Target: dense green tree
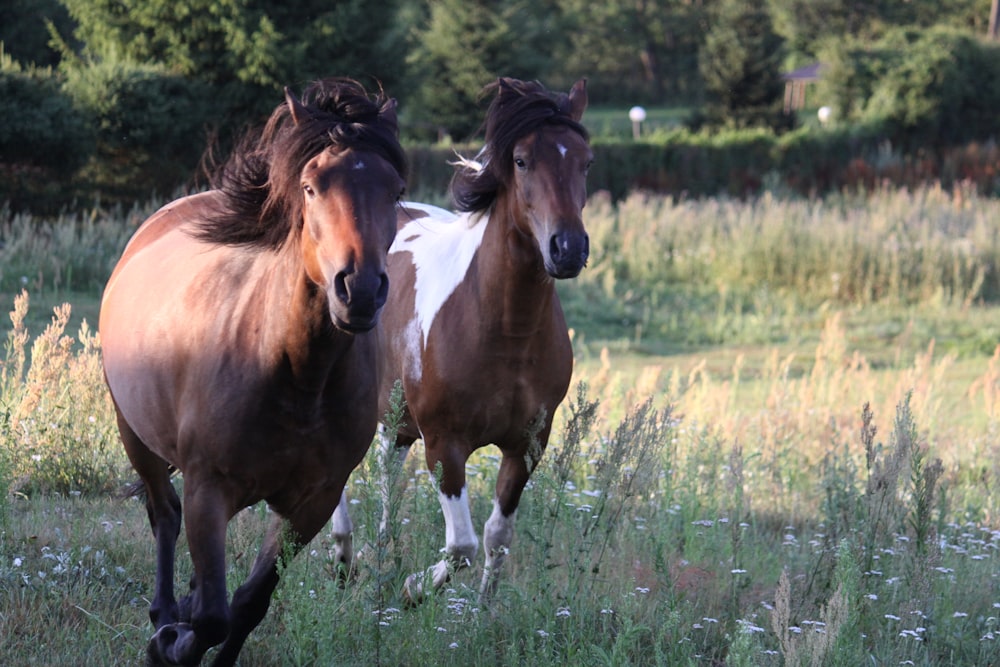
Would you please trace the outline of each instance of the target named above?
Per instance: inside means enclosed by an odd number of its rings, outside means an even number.
[[[412,67],[419,86],[409,105],[410,113],[432,134],[446,134],[458,140],[465,140],[481,125],[483,109],[478,96],[482,88],[501,75],[524,79],[537,79],[549,69],[554,42],[558,37],[559,14],[555,3],[549,0],[429,0],[429,13],[417,31],[408,62]]]
[[[780,127],[789,123],[782,111],[783,82],[781,76],[783,40],[774,30],[766,5],[744,0],[722,0],[714,22],[706,36],[699,63],[705,91],[704,119],[709,125],[742,127],[753,126]]]
[[[869,40],[876,39],[895,27],[908,25],[926,27],[945,25],[969,30],[981,34],[985,33],[990,13],[990,0],[848,0],[767,0],[774,20],[776,31],[786,39],[789,50],[797,60],[796,64],[816,57],[828,41],[858,38]]]
[[[0,5],[0,40],[3,44],[3,50],[16,60],[25,65],[54,66],[59,63],[59,53],[49,46],[50,35],[49,24],[66,33],[72,32],[72,22],[70,16],[59,0],[4,0]]]
[[[997,138],[996,110],[1000,104],[1000,46],[953,29],[937,27],[931,29],[899,28],[889,32],[879,41],[868,44],[855,43],[827,51],[830,65],[822,83],[823,89],[836,106],[837,116],[854,122],[880,127],[892,141],[912,147],[951,145],[965,141]]]
[[[121,61],[163,66],[169,73],[212,84],[220,99],[232,100],[234,114],[260,115],[272,107],[283,85],[299,88],[313,78],[330,75],[376,78],[389,87],[402,76],[399,43],[404,30],[396,21],[399,0],[385,0],[376,12],[363,0],[303,0],[295,2],[272,0],[63,0],[76,24],[74,35],[83,45],[80,66],[102,61]]]
[[[697,75],[697,53],[708,26],[708,9],[714,0],[610,0],[598,3],[587,0],[561,0],[559,4],[565,17],[566,40],[556,60],[567,82],[580,76],[588,77],[592,97],[605,101],[653,104],[691,100],[701,91]]]

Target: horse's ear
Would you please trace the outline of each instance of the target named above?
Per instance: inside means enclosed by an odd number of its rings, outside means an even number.
[[[294,94],[289,87],[284,87],[286,102],[288,105],[294,123],[297,125],[299,124],[308,117],[309,113],[305,107]]]
[[[514,80],[509,77],[499,77],[497,81],[497,92],[498,96],[515,91]]]
[[[379,114],[380,119],[394,127],[398,127],[398,120],[397,109],[398,103],[395,98],[389,98],[383,106]]]
[[[580,122],[588,103],[588,97],[586,89],[586,79],[581,77],[572,87],[569,93],[568,98],[570,107],[569,112],[570,117],[576,122]]]

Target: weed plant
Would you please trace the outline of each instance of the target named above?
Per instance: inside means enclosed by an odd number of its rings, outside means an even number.
[[[122,458],[114,423],[110,413],[110,399],[103,382],[97,337],[84,322],[76,339],[63,335],[72,310],[68,303],[56,308],[48,327],[28,346],[29,335],[24,325],[30,299],[25,291],[16,298],[0,373],[0,412],[4,428],[0,433],[0,449],[8,492],[28,495],[42,493],[106,494],[118,488],[127,465]]]

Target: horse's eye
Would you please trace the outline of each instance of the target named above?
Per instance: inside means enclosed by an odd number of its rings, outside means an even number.
[[[524,159],[519,157],[514,159],[514,162],[518,169],[522,169],[522,170],[526,168],[526,163]]]
[[[309,197],[315,197],[315,192],[311,185],[306,183],[302,186],[305,194]]]
[[[589,172],[594,163],[594,159],[590,159],[585,165],[584,170],[585,173]]]

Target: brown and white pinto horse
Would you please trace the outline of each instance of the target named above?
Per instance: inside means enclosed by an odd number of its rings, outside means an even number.
[[[494,443],[502,452],[493,508],[484,530],[485,565],[480,592],[488,597],[496,587],[498,573],[512,539],[514,521],[521,494],[547,443],[554,411],[564,397],[571,379],[573,354],[554,279],[575,278],[588,261],[589,243],[581,217],[586,198],[586,175],[593,158],[581,120],[588,100],[583,79],[567,94],[552,94],[537,83],[502,79],[491,87],[497,92],[486,115],[485,146],[475,160],[460,162],[451,187],[460,214],[407,202],[400,212],[400,227],[388,260],[392,290],[379,328],[380,410],[386,410],[392,384],[401,379],[406,403],[396,445],[407,449],[417,438],[423,439],[428,469],[441,466],[439,498],[446,522],[446,557],[426,572],[434,590],[444,585],[453,570],[469,565],[479,549],[466,490],[465,463],[475,449]],[[343,497],[334,515],[333,534],[338,559],[348,565],[352,557],[349,518]],[[411,601],[419,601],[427,588],[423,574],[409,576],[405,592]]]
[[[301,101],[289,92],[260,134],[244,143],[223,169],[219,189],[177,200],[161,209],[142,225],[126,248],[105,289],[99,322],[105,374],[116,408],[121,440],[145,488],[147,512],[156,541],[157,571],[150,616],[156,630],[147,649],[151,664],[197,665],[209,648],[221,643],[214,665],[233,665],[246,638],[265,615],[278,579],[277,558],[306,544],[328,521],[349,475],[369,447],[377,421],[375,326],[389,289],[385,258],[396,232],[397,204],[404,186],[406,158],[399,144],[394,100],[370,96],[357,82],[330,78],[308,86]],[[226,524],[238,511],[264,499],[275,513],[249,577],[227,601],[225,550]],[[184,523],[194,570],[189,593],[178,604],[174,594],[174,552],[181,525],[181,503],[169,478],[174,469],[183,472]]]

